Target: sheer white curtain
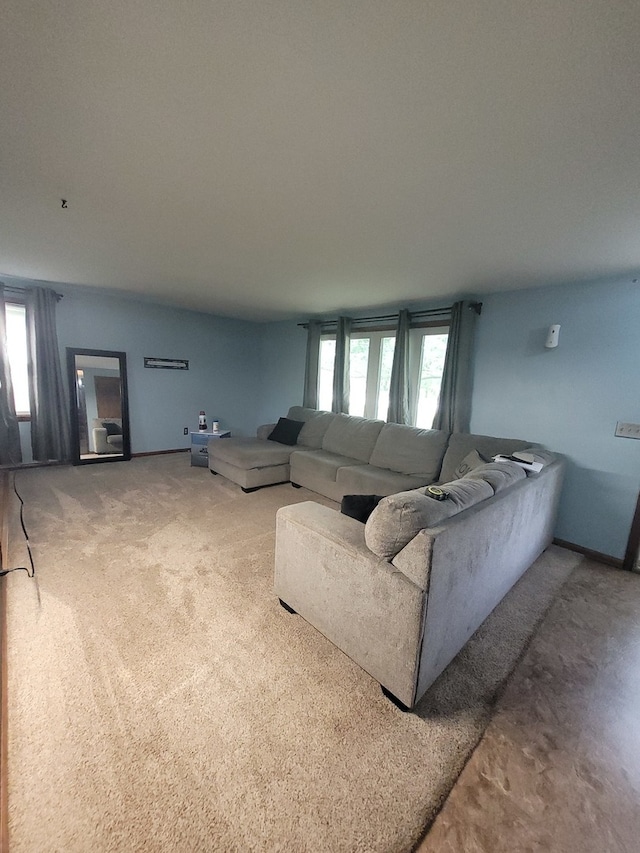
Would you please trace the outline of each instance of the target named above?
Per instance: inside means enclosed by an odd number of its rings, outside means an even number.
[[[18,420],[16,415],[10,365],[8,356],[6,326],[5,299],[4,285],[0,284],[0,465],[16,465],[21,463],[22,459]]]

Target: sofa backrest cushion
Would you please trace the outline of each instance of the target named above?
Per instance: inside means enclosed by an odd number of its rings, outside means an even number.
[[[476,450],[480,456],[489,459],[498,454],[510,454],[514,451],[528,448],[531,443],[523,440],[462,433],[453,433],[449,438],[447,449],[445,453],[439,478],[439,483],[446,483],[456,478],[456,470],[460,464],[472,450]]]
[[[490,484],[494,491],[496,493],[518,481],[526,478],[526,471],[515,462],[503,461],[497,461],[484,464],[465,474],[463,478],[456,482],[461,482],[471,480],[482,480]]]
[[[442,487],[449,495],[448,499],[440,501],[427,497],[425,488],[398,493],[389,496],[380,501],[365,524],[365,541],[369,549],[378,556],[390,560],[415,537],[420,530],[436,526],[446,519],[479,502],[493,496],[494,492],[491,486],[486,481],[461,479]]]
[[[327,429],[322,442],[322,449],[337,454],[368,463],[384,422],[341,414],[336,414]]]
[[[436,480],[441,467],[442,461],[447,444],[448,433],[442,431],[422,429],[391,423],[385,423],[381,430],[368,463],[377,467],[409,475],[420,475],[432,482]]]
[[[322,442],[327,429],[332,420],[337,416],[333,413],[300,406],[293,406],[289,409],[288,418],[295,420],[303,421],[304,425],[298,435],[297,444],[310,449],[320,449],[322,446]]]
[[[544,467],[559,459],[558,454],[547,450],[538,445],[531,445],[524,449],[524,451],[531,455],[534,461],[541,464]]]

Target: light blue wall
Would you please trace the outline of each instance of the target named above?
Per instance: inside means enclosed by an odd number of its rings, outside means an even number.
[[[293,322],[278,322],[263,325],[261,329],[261,374],[259,406],[257,419],[259,423],[275,423],[280,416],[285,416],[290,406],[302,404],[304,381],[307,333],[305,329]]]
[[[640,484],[640,441],[614,437],[616,420],[640,422],[640,286],[628,280],[553,287],[486,295],[478,328],[476,364],[471,428],[473,432],[521,437],[536,441],[567,456],[568,467],[555,536],[617,558],[623,558]],[[544,343],[549,324],[561,323],[559,347],[545,350]]]
[[[183,436],[183,426],[196,431],[200,409],[204,409],[209,420],[217,416],[223,429],[231,429],[235,435],[254,434],[256,425],[256,401],[259,391],[259,355],[256,351],[255,341],[260,332],[260,325],[160,305],[69,286],[57,286],[64,297],[57,306],[58,336],[62,357],[67,346],[124,351],[127,357],[127,365],[132,452],[136,453],[187,447],[190,439]],[[144,368],[144,356],[174,359],[189,359],[189,371]]]

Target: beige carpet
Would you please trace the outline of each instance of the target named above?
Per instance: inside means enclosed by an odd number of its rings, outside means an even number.
[[[17,474],[36,563],[37,583],[18,572],[8,577],[9,710],[9,809],[11,853],[110,851],[364,851],[410,851],[436,812],[485,728],[495,694],[514,665],[534,627],[580,557],[553,546],[524,577],[418,706],[417,713],[403,714],[383,697],[377,684],[303,620],[282,610],[272,592],[275,512],[280,505],[321,497],[284,485],[248,494],[204,469],[190,468],[186,453],[108,464],[23,471]],[[11,564],[25,559],[17,528],[12,540]]]

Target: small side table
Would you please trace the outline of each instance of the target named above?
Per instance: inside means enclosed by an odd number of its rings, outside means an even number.
[[[208,441],[213,438],[218,439],[230,437],[232,432],[221,430],[217,432],[210,432],[200,431],[190,432],[191,442],[191,466],[208,468]]]

